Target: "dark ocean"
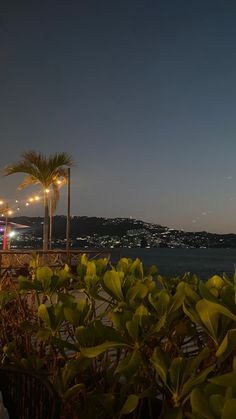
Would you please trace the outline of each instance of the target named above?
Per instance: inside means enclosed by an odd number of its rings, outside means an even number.
[[[226,273],[230,276],[234,274],[236,263],[236,249],[182,249],[178,248],[172,249],[167,248],[143,249],[127,249],[115,249],[111,259],[115,261],[119,259],[119,257],[138,258],[142,261],[144,266],[156,265],[160,274],[168,276],[175,276],[184,274],[186,272],[195,273],[203,279],[205,279],[212,275]]]

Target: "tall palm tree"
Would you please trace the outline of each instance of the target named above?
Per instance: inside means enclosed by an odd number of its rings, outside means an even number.
[[[52,193],[50,197],[49,208],[49,247],[50,251],[52,247],[52,237],[53,219],[53,215],[57,207],[58,202],[60,197],[59,191],[59,187],[61,188],[62,187],[68,182],[68,171],[66,174],[66,177],[63,177],[52,184],[52,189],[53,189]]]
[[[23,173],[27,175],[17,189],[22,189],[33,184],[41,184],[44,190],[44,214],[43,237],[43,250],[48,251],[49,216],[49,207],[48,190],[51,186],[53,190],[54,202],[58,202],[59,192],[58,178],[67,179],[67,168],[73,165],[72,157],[67,153],[64,152],[55,154],[48,157],[36,151],[29,151],[24,153],[19,161],[9,165],[4,169],[4,173],[6,176],[17,173]]]

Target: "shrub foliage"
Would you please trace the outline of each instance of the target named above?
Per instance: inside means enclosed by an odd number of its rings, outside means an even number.
[[[175,278],[163,278],[154,266],[145,270],[140,261],[123,258],[114,266],[107,259],[89,260],[83,254],[75,272],[66,265],[63,269],[52,269],[46,266],[40,268],[33,259],[27,276],[19,276],[16,282],[10,277],[2,281],[0,293],[0,357],[2,365],[16,365],[21,368],[34,370],[38,373],[48,377],[53,384],[61,400],[61,417],[84,418],[113,419],[126,418],[195,419],[235,419],[236,405],[236,278],[214,276],[205,282],[190,274]]]

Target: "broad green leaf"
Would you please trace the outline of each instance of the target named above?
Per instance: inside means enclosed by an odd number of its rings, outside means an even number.
[[[190,398],[191,405],[192,407],[193,413],[201,414],[205,419],[216,419],[213,414],[209,406],[208,401],[198,388],[195,388],[192,392]]]
[[[121,359],[114,373],[115,374],[119,374],[123,375],[128,378],[130,378],[135,374],[141,363],[142,358],[141,357],[140,353],[138,350],[134,350],[133,352],[128,354],[128,355]]]
[[[128,259],[126,258],[121,258],[118,263],[117,266],[117,270],[119,271],[123,271],[121,272],[127,273],[127,272],[129,268],[130,263]]]
[[[82,347],[91,347],[96,346],[101,343],[100,337],[99,337],[97,329],[97,323],[96,323],[85,326],[80,326],[76,327],[75,334],[75,336],[81,348]]]
[[[120,301],[123,301],[123,295],[121,285],[121,280],[118,272],[111,270],[112,271],[107,271],[104,276],[103,281],[105,290],[114,298]]]
[[[63,307],[62,305],[56,304],[53,306],[46,307],[44,304],[41,304],[38,309],[38,314],[41,319],[45,322],[48,327],[50,327],[53,332],[55,332],[64,320]]]
[[[120,412],[121,415],[127,415],[131,413],[137,408],[139,400],[139,398],[138,396],[134,394],[130,394],[124,404]]]
[[[149,335],[156,334],[154,333],[159,333],[161,329],[165,326],[166,322],[167,314],[166,312],[162,317],[160,317],[158,321],[151,327]]]
[[[218,303],[218,298],[217,298],[211,293],[209,289],[202,280],[201,282],[200,280],[199,285],[199,292],[203,299],[205,299],[214,302]]]
[[[55,332],[57,330],[65,319],[64,316],[63,306],[59,304],[57,304],[52,307],[52,311],[55,317],[54,322],[53,328]]]
[[[171,381],[171,385],[175,392],[178,393],[182,382],[182,377],[184,370],[186,362],[185,362],[184,358],[180,357],[177,357],[172,360],[169,370],[170,379]]]
[[[96,274],[96,266],[94,261],[90,262],[90,260],[87,264],[87,266],[86,275],[91,276],[97,275]]]
[[[148,293],[148,287],[144,284],[140,283],[136,283],[133,287],[130,287],[126,295],[126,301],[129,302],[130,300],[139,299],[144,299]]]
[[[5,307],[9,302],[13,301],[16,297],[16,293],[3,290],[1,290],[0,293],[0,309],[6,308]]]
[[[41,328],[36,334],[36,338],[40,340],[45,341],[50,337],[52,336],[52,333],[50,329],[48,328]]]
[[[139,318],[134,316],[131,320],[126,322],[126,327],[130,337],[135,341],[138,341],[139,335]]]
[[[144,316],[148,316],[149,314],[149,312],[147,308],[142,304],[140,304],[135,311],[135,316],[140,316],[140,317]]]
[[[102,353],[112,348],[129,346],[125,343],[113,342],[104,342],[103,344],[92,347],[88,347],[80,348],[80,350],[83,355],[84,356],[88,358],[94,358],[101,354]]]
[[[234,349],[235,349],[236,345],[236,329],[232,329],[228,331],[218,349],[216,353],[217,358],[218,357],[222,357],[223,359],[227,358]]]
[[[66,362],[65,366],[61,368],[61,378],[63,382],[64,387],[67,387],[77,375],[79,375],[89,367],[90,367],[93,361],[94,360],[87,358],[85,358],[79,353],[78,352],[77,359],[73,359]]]
[[[96,268],[97,275],[101,275],[104,271],[107,266],[108,262],[108,259],[106,258],[102,258],[95,260]]]
[[[86,388],[84,384],[82,383],[78,383],[80,384],[76,384],[71,387],[64,393],[63,397],[66,402],[69,402],[71,398],[76,397],[74,396],[78,397],[78,395],[86,396]]]
[[[51,321],[50,316],[48,310],[48,308],[44,305],[46,304],[41,304],[38,308],[38,314],[42,321],[43,320],[46,324],[47,326],[51,327]]]
[[[87,266],[88,262],[87,255],[85,254],[84,253],[81,257],[80,262],[81,264]]]
[[[181,396],[183,397],[190,393],[190,392],[192,389],[200,384],[205,383],[206,380],[209,373],[213,371],[215,369],[215,365],[213,365],[209,367],[198,373],[194,376],[191,376],[184,384],[181,391]],[[190,371],[189,371],[190,373],[192,372]]]
[[[111,315],[112,321],[116,329],[125,330],[126,328],[126,322],[132,319],[132,312],[130,311],[124,310],[126,311],[118,312],[112,312]]]
[[[33,281],[25,279],[23,281],[23,279],[19,281],[19,289],[23,291],[26,290],[24,291],[32,290],[41,291],[43,290],[42,285],[40,281]]]
[[[212,378],[209,379],[209,382],[224,387],[236,386],[236,371],[232,371],[232,372],[227,373],[220,376],[216,376]]]
[[[82,324],[87,313],[88,313],[89,307],[86,299],[83,299],[79,301],[79,303],[68,306],[64,306],[64,314],[67,321],[68,321],[76,327]]]
[[[67,280],[72,278],[73,276],[71,272],[69,270],[65,269],[61,269],[56,272],[56,276],[58,276],[60,280],[60,284],[62,284]]]
[[[52,275],[53,277],[53,272],[51,268],[46,266],[44,267],[38,267],[36,271],[36,279],[41,282],[43,287],[44,291],[46,291],[50,288],[51,280]]]
[[[143,268],[142,263],[137,257],[136,259],[132,264],[130,268],[130,273],[133,275],[137,278],[142,279],[143,277]]]
[[[184,301],[185,297],[185,295],[183,291],[179,288],[172,298],[170,300],[170,304],[168,308],[169,313],[178,310],[182,305]]]
[[[188,377],[190,377],[193,373],[194,371],[199,369],[199,366],[202,361],[208,358],[211,354],[211,352],[209,348],[208,347],[204,347],[198,355],[192,358],[188,359],[187,358],[187,363],[186,368],[183,375],[183,380],[186,381]]]
[[[211,302],[205,299],[201,299],[196,305],[196,310],[202,322],[202,323],[207,329],[209,333],[213,340],[217,343],[217,331],[218,325],[219,313],[214,310],[211,310],[211,306],[208,304]],[[216,303],[212,303],[210,304],[214,304]]]
[[[193,304],[195,305],[201,298],[193,289],[192,287],[186,284],[185,283],[184,291],[185,295],[187,298],[189,303]]]
[[[170,296],[167,290],[162,290],[159,292],[154,296],[153,297],[150,293],[148,297],[149,301],[156,311],[159,317],[161,317],[167,313],[170,301]]]
[[[165,384],[167,384],[167,375],[169,366],[169,362],[170,362],[168,354],[162,351],[161,349],[162,348],[156,347],[151,358],[152,359],[150,359],[156,370],[159,375],[164,383]]]
[[[235,294],[234,290],[231,283],[231,285],[227,284],[229,285],[225,285],[221,290],[220,295],[222,303],[223,304],[234,313],[235,313],[236,309],[235,302],[234,300]]]
[[[222,419],[235,419],[236,411],[236,400],[235,398],[233,399],[228,399],[225,404],[222,411]]]
[[[203,325],[200,317],[196,311],[195,308],[186,305],[184,301],[183,306],[183,310],[184,312],[190,319],[194,324],[201,325],[203,328]]]
[[[52,338],[52,342],[57,346],[59,350],[63,352],[65,348],[66,349],[74,351],[77,351],[78,349],[76,345],[69,342],[56,337],[57,336],[53,336]]]
[[[209,399],[209,405],[212,411],[216,417],[220,416],[221,418],[221,415],[224,404],[225,401],[223,396],[220,394],[212,394]]]
[[[218,338],[217,335],[217,331],[219,316],[223,315],[235,321],[236,321],[236,316],[225,307],[220,304],[204,299],[201,299],[196,305],[196,310],[198,313],[203,325],[206,327],[214,341],[217,343]]]

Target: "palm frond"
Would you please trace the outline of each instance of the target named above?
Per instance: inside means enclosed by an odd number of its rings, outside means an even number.
[[[37,184],[41,183],[38,179],[30,175],[29,175],[25,176],[25,177],[22,182],[18,187],[19,190],[21,190],[28,186],[35,184]]]

